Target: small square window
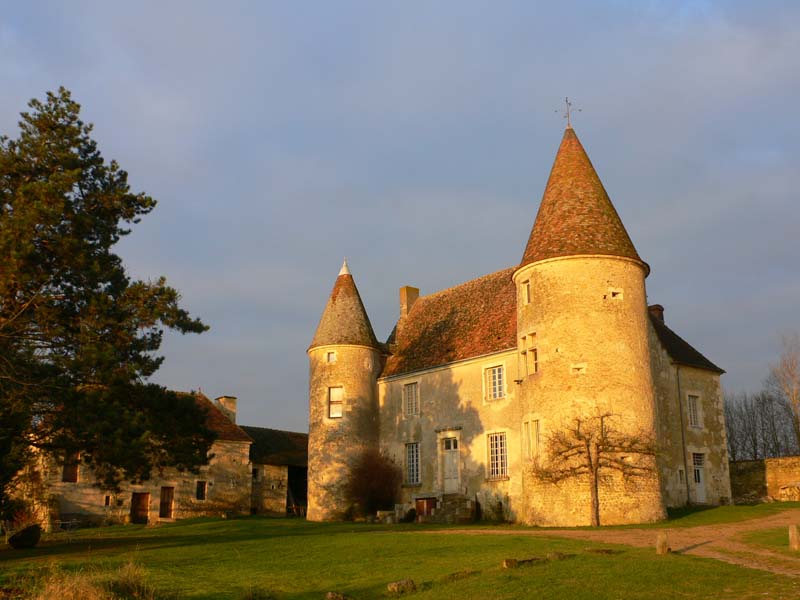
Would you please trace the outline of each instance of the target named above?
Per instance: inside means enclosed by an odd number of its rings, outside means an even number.
[[[343,415],[343,387],[330,387],[328,390],[329,418],[341,418]]]
[[[523,303],[527,305],[531,303],[531,285],[528,279],[521,284],[522,294]]]
[[[335,351],[331,351],[326,353],[326,359],[327,363],[335,363],[336,361],[336,353]]]
[[[196,500],[206,500],[207,496],[207,481],[197,481],[196,486]]]
[[[486,396],[487,400],[495,400],[505,398],[505,391],[504,370],[502,365],[498,365],[486,369],[485,374]]]
[[[414,382],[404,385],[403,389],[404,403],[404,411],[406,416],[419,415],[419,396],[418,383]]]

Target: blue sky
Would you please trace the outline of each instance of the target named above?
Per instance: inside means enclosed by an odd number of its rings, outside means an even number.
[[[183,293],[185,306],[212,326],[203,336],[169,336],[164,345],[165,364],[155,380],[172,387],[240,397],[240,423],[303,430],[307,428],[307,349],[341,262],[347,256],[378,337],[385,340],[398,313],[398,287],[413,284],[428,293],[516,264],[521,257],[564,126],[557,112],[568,94],[582,110],[573,122],[641,256],[651,265],[648,300],[665,305],[667,323],[727,372],[722,383],[731,390],[757,390],[778,353],[780,332],[800,328],[800,117],[800,4],[793,2],[226,2],[13,2],[0,14],[0,132],[16,136],[16,122],[27,101],[63,85],[72,90],[107,159],[116,158],[129,173],[132,187],[157,197],[159,205],[118,248],[135,277],[164,276]]]

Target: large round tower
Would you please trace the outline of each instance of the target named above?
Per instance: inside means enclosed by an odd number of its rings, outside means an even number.
[[[655,439],[655,397],[649,359],[645,279],[650,269],[640,258],[574,130],[568,126],[554,163],[522,261],[513,276],[518,292],[517,317],[521,370],[520,392],[525,412],[524,423],[534,424],[533,456],[545,467],[549,459],[547,441],[554,433],[566,431],[580,419],[586,428],[598,424],[600,415],[609,415],[604,421],[625,435],[642,435]],[[666,516],[653,456],[637,455],[623,458],[651,468],[645,475],[626,480],[612,471],[605,472],[610,477],[599,486],[601,524],[654,521]],[[544,525],[579,525],[590,524],[591,490],[585,478],[567,478],[558,484],[546,483],[531,474],[525,477],[526,521]]]
[[[309,406],[308,489],[307,519],[316,521],[337,520],[342,518],[350,506],[343,491],[351,466],[364,450],[378,447],[378,427],[377,378],[380,373],[382,354],[352,276],[345,261],[336,281],[308,352],[310,364]]]

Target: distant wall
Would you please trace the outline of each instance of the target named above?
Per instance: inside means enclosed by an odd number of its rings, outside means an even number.
[[[128,522],[131,518],[133,494],[149,494],[146,508],[148,522],[153,523],[164,519],[160,517],[162,487],[173,487],[171,515],[167,520],[206,516],[249,513],[251,496],[251,472],[249,456],[249,442],[216,440],[210,449],[211,460],[195,473],[168,468],[154,472],[154,477],[139,484],[124,482],[119,493],[105,491],[98,487],[91,468],[83,463],[79,465],[77,482],[62,482],[62,469],[53,458],[42,457],[41,474],[51,508],[49,519],[74,520],[85,523]],[[205,483],[205,495],[199,499],[198,486]]]
[[[797,495],[791,490],[781,492],[782,487],[800,487],[800,456],[789,456],[791,457],[772,458],[760,460],[730,462],[731,484],[732,491],[734,498],[753,497],[767,497],[777,500],[798,500]]]
[[[276,516],[285,516],[287,509],[288,467],[254,463],[253,468],[257,473],[253,479],[253,487],[251,511],[255,514],[264,514]]]

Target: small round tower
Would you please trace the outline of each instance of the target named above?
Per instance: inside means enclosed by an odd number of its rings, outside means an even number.
[[[522,365],[520,390],[526,416],[524,420],[536,424],[540,460],[546,460],[546,441],[553,433],[574,425],[577,417],[588,423],[591,418],[609,414],[614,428],[630,435],[643,434],[655,440],[655,399],[648,343],[648,325],[645,280],[650,268],[640,258],[574,130],[568,126],[560,145],[523,258],[513,277],[518,292],[517,315],[518,341]],[[665,516],[658,474],[652,457],[640,456],[625,458],[651,464],[650,475],[627,481],[615,475],[599,488],[602,524],[654,521]],[[546,484],[530,475],[524,481],[528,522],[546,525],[581,525],[589,523],[590,491],[584,481],[565,481],[558,485]]]
[[[351,273],[345,260],[337,278],[312,342],[307,352],[310,360],[309,397],[308,500],[307,519],[314,521],[341,520],[350,506],[343,491],[351,466],[364,450],[378,447],[378,423],[377,378],[380,372],[382,356],[379,346]]]

